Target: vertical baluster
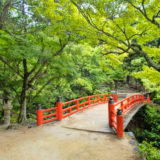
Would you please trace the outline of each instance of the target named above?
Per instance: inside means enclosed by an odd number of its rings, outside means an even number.
[[[90,99],[90,95],[88,98],[88,105],[91,105]]]
[[[104,104],[106,101],[106,95],[104,95]]]
[[[79,110],[79,100],[76,100],[76,106],[78,112]]]
[[[121,103],[121,108],[122,114],[124,112],[124,108],[123,101]]]
[[[97,96],[97,102],[99,105],[99,96]]]
[[[130,100],[131,99],[127,98],[127,105],[126,107],[127,109],[130,105]]]

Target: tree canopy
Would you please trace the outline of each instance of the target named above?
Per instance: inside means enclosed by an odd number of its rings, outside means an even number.
[[[57,94],[66,95],[64,98],[72,99],[84,95],[96,93],[99,85],[117,83],[117,81],[124,81],[127,76],[133,76],[138,79],[137,81],[142,82],[146,89],[153,91],[159,91],[160,61],[159,62],[160,54],[160,40],[159,36],[160,30],[160,4],[158,0],[120,0],[116,1],[108,0],[95,0],[91,1],[87,0],[41,0],[38,2],[34,0],[2,0],[0,4],[0,62],[1,68],[0,72],[1,90],[2,93],[10,92],[15,97],[14,101],[20,109],[19,118],[19,122],[23,122],[26,117],[26,110],[28,105],[33,107],[33,104],[44,99],[44,103],[48,102],[46,97],[51,98],[55,104]]]
[[[69,100],[85,96],[109,92],[118,89],[118,83],[122,82],[134,85],[130,81],[134,76],[134,81],[147,90],[151,92],[156,92],[156,99],[160,94],[160,4],[159,0],[118,0],[116,1],[110,0],[25,0],[0,0],[0,91],[1,105],[3,105],[4,97],[10,95],[13,99],[13,112],[16,116],[11,120],[21,123],[25,121],[27,117],[34,117],[36,112],[36,108],[40,103],[45,109],[55,105],[58,96],[62,96],[63,101]],[[0,117],[3,118],[3,111],[1,106],[0,110]]]

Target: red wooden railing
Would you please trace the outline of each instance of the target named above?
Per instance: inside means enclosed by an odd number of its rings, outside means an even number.
[[[130,96],[116,103],[114,103],[113,98],[112,100],[112,96],[109,101],[108,110],[109,126],[113,128],[116,132],[118,137],[123,137],[123,116],[130,108],[139,103],[149,103],[150,101],[150,99],[148,95],[146,96],[148,97],[144,97],[144,95],[140,94],[137,94]]]
[[[100,95],[94,95],[77,99],[62,103],[60,97],[58,97],[58,101],[55,107],[48,109],[43,110],[40,108],[38,108],[37,113],[37,125],[39,126],[45,123],[46,123],[57,120],[59,121],[66,117],[67,117],[75,113],[92,106],[99,104],[106,103],[109,101],[109,97],[112,97],[114,102],[117,102],[117,94],[102,94]]]

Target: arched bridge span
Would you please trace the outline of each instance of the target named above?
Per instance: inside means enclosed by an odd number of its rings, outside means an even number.
[[[131,119],[134,115],[141,107],[150,102],[150,100],[149,96],[146,97],[142,94],[135,94],[123,99],[117,102],[118,98],[117,94],[102,94],[100,95],[95,95],[81,98],[73,100],[66,102],[61,102],[61,98],[59,97],[58,96],[58,101],[55,107],[47,109],[42,109],[39,107],[37,111],[37,125],[39,126],[43,124],[58,120],[60,122],[63,118],[64,120],[60,124],[64,127],[77,129],[84,130],[100,132],[111,132],[115,131],[119,137],[123,137],[123,131],[126,127]],[[73,114],[76,113],[78,114]],[[70,118],[65,118],[68,117]]]

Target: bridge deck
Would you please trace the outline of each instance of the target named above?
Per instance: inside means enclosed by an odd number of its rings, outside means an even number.
[[[63,121],[59,124],[63,127],[74,129],[90,131],[96,132],[109,133],[113,133],[113,130],[109,127],[108,122],[108,103],[104,104],[101,104],[94,106],[91,107],[75,114],[62,120]],[[127,112],[124,117],[124,129],[125,129],[132,118],[141,107],[145,105],[146,104],[142,103],[136,105]]]
[[[75,114],[67,118],[62,120],[61,124],[63,127],[75,129],[91,131],[100,132],[113,132],[111,128],[109,128],[108,123],[108,103],[104,103],[106,104],[101,104],[94,106],[91,107]]]

